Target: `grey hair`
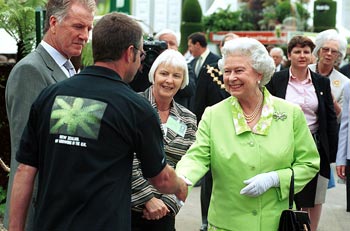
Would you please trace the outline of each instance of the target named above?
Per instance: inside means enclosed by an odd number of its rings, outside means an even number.
[[[233,40],[230,40],[226,42],[222,50],[223,57],[218,61],[218,65],[222,73],[223,72],[224,64],[227,57],[238,54],[249,58],[251,62],[253,69],[257,72],[263,75],[262,79],[260,82],[259,87],[265,86],[270,80],[275,70],[275,65],[273,60],[268,53],[267,49],[257,40],[252,38],[244,37],[240,37]]]
[[[273,47],[270,51],[270,55],[272,51],[276,51],[279,52],[280,56],[283,57],[284,56],[284,52],[282,48],[278,47]]]
[[[183,70],[184,78],[181,87],[181,89],[185,88],[188,84],[189,83],[189,79],[188,68],[187,63],[183,55],[179,52],[175,50],[171,49],[167,49],[161,53],[156,59],[152,65],[151,69],[150,69],[148,77],[149,77],[149,80],[153,85],[154,81],[154,76],[156,71],[160,64],[163,64],[172,66],[177,68],[181,68]]]
[[[347,45],[347,41],[344,36],[340,35],[335,29],[330,29],[323,31],[318,34],[315,39],[315,49],[313,50],[313,54],[318,60],[319,56],[319,51],[320,49],[326,42],[331,40],[334,41],[338,42],[339,48],[339,52],[340,54],[337,60],[336,59],[336,63],[341,63],[346,54]]]
[[[172,30],[170,29],[164,29],[160,31],[154,36],[155,41],[156,40],[159,40],[160,37],[165,34],[171,34],[175,36],[176,38],[176,43],[177,43],[176,45],[178,46],[180,42],[179,36]]]
[[[50,27],[50,20],[49,20],[51,16],[55,16],[57,19],[60,24],[67,15],[69,11],[71,6],[75,3],[79,3],[85,7],[93,14],[95,13],[96,9],[96,4],[95,0],[48,0],[47,4],[46,5],[46,16],[45,20],[44,33],[46,33]]]

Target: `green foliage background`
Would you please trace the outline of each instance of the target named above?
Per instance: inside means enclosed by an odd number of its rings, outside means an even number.
[[[47,0],[0,0],[0,28],[4,28],[6,32],[10,34],[16,41],[18,46],[17,61],[22,58],[33,50],[35,43],[35,8],[37,7],[44,6]]]
[[[294,17],[298,23],[298,30],[309,30],[306,23],[310,16],[309,13],[303,4],[298,2],[292,3],[288,0],[281,0],[277,1],[249,1],[243,5],[238,11],[230,11],[230,5],[225,9],[220,9],[211,15],[203,17],[203,22],[206,32],[231,31],[269,30],[273,30],[275,26],[283,22],[287,17]]]
[[[198,0],[185,0],[183,1],[182,12],[181,17],[182,17],[180,29],[181,37],[181,39],[179,47],[179,51],[183,53],[187,52],[187,39],[189,35],[195,32],[202,32],[204,31],[203,27],[202,18],[202,11],[199,3]]]

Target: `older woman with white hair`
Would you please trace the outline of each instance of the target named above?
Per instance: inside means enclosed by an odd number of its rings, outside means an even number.
[[[343,101],[343,93],[345,84],[350,80],[335,68],[341,63],[344,58],[346,54],[347,44],[346,38],[333,29],[329,29],[321,32],[316,36],[315,43],[315,49],[313,50],[313,54],[317,60],[315,64],[310,64],[309,67],[312,71],[329,78],[331,83],[331,89],[333,97],[334,105],[338,120],[340,123],[341,112]]]
[[[170,165],[175,168],[177,163],[185,153],[195,140],[195,133],[197,129],[197,123],[195,115],[190,111],[181,105],[175,102],[173,98],[176,93],[187,85],[189,81],[187,64],[181,53],[172,49],[168,49],[161,53],[154,62],[149,73],[149,81],[153,84],[141,94],[148,99],[159,115],[164,138],[164,148],[167,160]],[[132,230],[175,231],[175,216],[178,212],[182,204],[176,200],[175,196],[162,194],[156,191],[154,187],[149,184],[147,180],[142,177],[141,166],[139,166],[139,162],[135,157],[134,161],[132,181]]]
[[[295,192],[299,191],[315,176],[319,168],[319,158],[316,146],[310,133],[303,113],[299,107],[284,100],[272,96],[265,87],[274,72],[275,66],[265,47],[255,39],[249,38],[238,38],[226,42],[222,50],[223,57],[219,62],[219,66],[224,76],[225,89],[230,93],[230,97],[206,109],[198,126],[195,142],[177,164],[176,172],[194,183],[198,181],[210,168],[212,172],[213,184],[208,216],[209,230],[230,230],[239,231],[243,230],[266,231],[277,230],[282,209],[287,209],[292,168],[295,174]]]

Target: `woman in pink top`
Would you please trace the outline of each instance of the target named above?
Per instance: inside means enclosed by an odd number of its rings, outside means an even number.
[[[330,80],[312,71],[308,67],[312,58],[312,52],[315,46],[311,39],[305,36],[295,36],[290,41],[287,48],[288,58],[291,63],[291,68],[275,73],[267,87],[271,94],[297,104],[301,107],[304,113],[311,133],[312,133],[320,155],[320,170],[313,180],[310,181],[301,192],[296,194],[294,199],[298,208],[308,211],[311,219],[311,230],[316,231],[319,221],[322,209],[322,205],[325,201],[326,193],[330,176],[330,163],[335,162],[337,150],[338,134],[338,129],[337,120],[332,97],[330,85]]]

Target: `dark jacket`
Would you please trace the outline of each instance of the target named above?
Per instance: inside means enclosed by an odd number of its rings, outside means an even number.
[[[197,117],[198,124],[206,107],[211,106],[217,103],[230,96],[230,94],[226,91],[224,87],[223,76],[221,72],[219,71],[218,66],[216,62],[209,65],[207,65],[201,73],[197,81],[197,86],[195,96],[194,112]]]
[[[329,164],[335,162],[337,150],[338,140],[338,127],[335,114],[333,101],[331,93],[330,80],[314,72],[310,71],[311,73],[311,78],[317,95],[318,101],[318,117],[319,129],[318,131],[319,139],[322,151],[325,155],[323,158],[321,155],[321,163],[320,174],[325,177],[329,179],[330,169]],[[266,86],[271,94],[284,99],[286,95],[286,92],[290,76],[289,75],[289,68],[282,71],[275,73],[270,81]]]
[[[195,89],[195,93],[197,90],[197,83],[199,78],[206,69],[205,67],[209,64],[216,63],[220,58],[219,56],[211,52],[210,51],[207,57],[203,62],[202,67],[198,75],[198,77],[194,75],[195,77],[195,82],[196,86]],[[191,97],[189,109],[193,112],[195,111],[194,106],[195,108],[195,94]],[[195,58],[188,64],[193,68],[191,69],[195,70],[196,62],[197,62],[197,58]],[[200,118],[197,117],[197,122],[199,122]]]
[[[203,72],[207,64],[209,64],[216,63],[220,58],[221,57],[211,52],[210,51],[207,57],[203,62],[202,67],[198,75],[199,76],[200,76],[202,72]],[[198,59],[199,58],[194,58],[196,59],[191,60],[191,62],[189,63],[193,70],[195,70],[196,63]]]
[[[348,63],[344,65],[339,69],[340,72],[349,78],[350,78],[350,63]]]

